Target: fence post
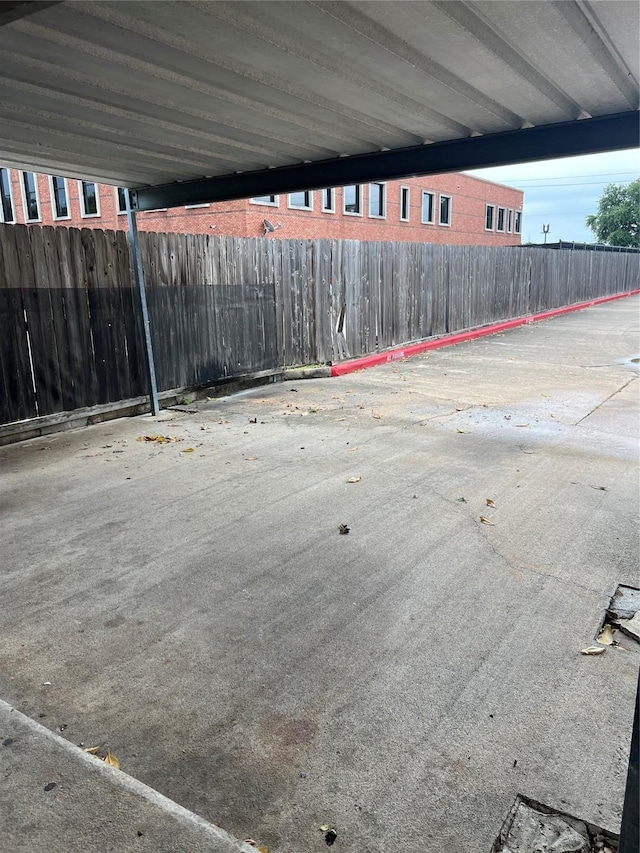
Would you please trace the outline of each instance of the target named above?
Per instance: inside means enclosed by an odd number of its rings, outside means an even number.
[[[139,297],[143,324],[146,360],[146,364],[149,381],[151,411],[153,416],[157,416],[159,412],[159,407],[153,350],[151,337],[143,267],[140,252],[136,218],[136,214],[131,205],[130,191],[126,188],[125,193],[127,220],[128,224],[128,237],[132,258],[134,275],[136,287]]]

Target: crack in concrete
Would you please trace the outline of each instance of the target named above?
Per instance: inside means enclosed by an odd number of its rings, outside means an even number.
[[[633,376],[621,386],[615,390],[606,398],[598,404],[589,412],[572,425],[576,426],[580,424],[580,423],[591,415],[600,408],[606,403],[619,393],[621,392],[629,385],[639,377]]]
[[[511,570],[535,575],[544,579],[552,579],[564,586],[571,588],[578,588],[593,594],[600,594],[600,589],[593,588],[579,583],[573,580],[566,579],[542,570],[538,570],[530,566],[513,561],[505,554],[489,539],[487,534],[481,528],[481,523],[471,518],[479,536],[492,552]]]

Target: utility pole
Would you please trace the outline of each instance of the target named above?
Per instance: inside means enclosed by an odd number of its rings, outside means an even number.
[[[547,243],[547,233],[548,235],[550,229],[550,225],[548,224],[543,224],[542,229],[542,231],[544,235],[544,245],[548,244]]]

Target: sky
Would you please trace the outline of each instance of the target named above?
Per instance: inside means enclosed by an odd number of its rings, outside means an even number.
[[[543,224],[549,225],[548,242],[563,240],[586,242],[594,242],[594,235],[585,225],[586,216],[597,211],[598,200],[608,183],[628,183],[640,176],[640,152],[637,149],[558,159],[532,163],[468,171],[469,174],[512,186],[524,191],[522,241],[536,243],[545,241],[542,231]]]

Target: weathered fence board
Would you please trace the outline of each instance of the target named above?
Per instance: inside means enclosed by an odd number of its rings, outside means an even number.
[[[380,350],[387,347],[638,288],[637,254],[547,250],[536,247],[505,248],[401,243],[362,243],[355,241],[250,239],[144,232],[140,237],[159,390],[202,385],[241,374],[299,364],[330,361]],[[128,241],[123,232],[0,225],[0,424],[141,396],[148,391],[139,298],[133,284]]]

